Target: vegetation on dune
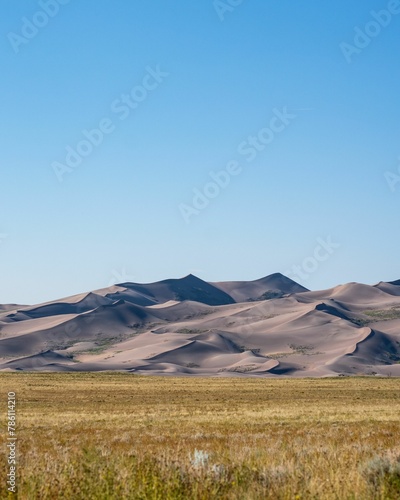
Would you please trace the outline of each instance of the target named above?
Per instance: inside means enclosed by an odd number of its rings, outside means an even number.
[[[370,317],[375,321],[386,321],[396,319],[400,319],[400,308],[390,308],[392,309],[378,310],[370,310],[364,311],[364,314]]]
[[[400,431],[400,379],[389,378],[283,379],[142,377],[120,373],[31,373],[0,373],[1,400],[6,401],[8,390],[17,393],[18,471],[19,499],[137,499],[150,500],[196,499],[364,499],[384,500],[400,498],[400,449],[397,438]],[[0,484],[0,498],[8,498],[3,480]],[[4,449],[6,438],[3,422],[0,445]]]
[[[351,321],[358,326],[362,327],[370,325],[371,323],[375,323],[381,321],[387,321],[391,320],[400,319],[400,308],[394,307],[389,309],[375,310],[367,310],[363,311],[363,315],[368,316],[365,318],[352,318]]]
[[[246,300],[249,302],[254,302],[259,301],[270,300],[284,297],[285,293],[283,291],[279,290],[267,290],[267,291],[257,298],[254,299],[250,298]]]
[[[176,333],[190,334],[197,334],[206,333],[210,331],[211,330],[199,329],[182,328],[177,330],[176,329]]]

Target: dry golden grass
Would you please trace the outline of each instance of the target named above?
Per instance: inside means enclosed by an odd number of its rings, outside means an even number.
[[[233,499],[400,499],[400,420],[400,380],[392,378],[283,379],[141,377],[116,373],[80,374],[57,374],[1,373],[0,377],[2,414],[6,408],[7,391],[15,391],[17,396],[18,434],[18,479],[20,499]],[[3,451],[6,437],[4,417],[1,423],[1,444]],[[0,498],[8,498],[4,478],[0,486]]]

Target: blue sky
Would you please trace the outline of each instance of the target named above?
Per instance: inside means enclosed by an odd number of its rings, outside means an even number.
[[[137,1],[73,0],[54,5],[55,0],[2,0],[0,8],[0,49],[2,69],[0,104],[1,169],[2,193],[0,200],[0,303],[37,303],[109,285],[113,281],[149,282],[193,273],[208,281],[254,279],[276,272],[290,274],[307,287],[317,289],[351,281],[371,283],[400,278],[399,252],[400,182],[388,183],[384,174],[400,175],[400,102],[398,98],[400,5],[398,1],[328,2],[313,0],[301,2],[253,0],[212,2],[189,2],[166,0]],[[109,128],[97,145],[81,145],[80,151],[91,151],[73,168],[66,163],[67,147],[74,149],[101,123]],[[251,161],[237,149],[259,135],[269,138]],[[292,117],[271,133],[271,119],[285,112]],[[210,172],[221,173],[226,185],[215,188]],[[194,196],[203,192],[206,208],[194,208]],[[123,120],[122,101],[128,95],[132,106]],[[321,252],[319,248],[328,237],[335,247]],[[392,9],[392,13],[380,15],[380,25],[371,12]],[[226,174],[229,162],[236,162],[236,175]]]

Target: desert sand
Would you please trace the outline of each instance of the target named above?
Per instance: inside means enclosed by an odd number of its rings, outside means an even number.
[[[34,306],[0,305],[0,371],[92,371],[119,370],[144,374],[277,377],[281,376],[314,377],[354,375],[373,375],[400,376],[400,280],[370,285],[351,283],[320,291],[311,291],[278,273],[255,281],[220,282],[208,283],[192,275],[148,284],[126,283]]]

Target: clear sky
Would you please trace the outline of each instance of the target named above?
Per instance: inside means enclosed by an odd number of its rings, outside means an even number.
[[[36,303],[106,286],[115,281],[149,282],[192,273],[210,281],[254,279],[276,272],[286,273],[309,288],[319,289],[350,281],[371,282],[400,279],[400,181],[400,113],[399,84],[400,1],[377,0],[324,2],[313,0],[305,2],[258,0],[189,1],[167,0],[59,0],[1,0],[0,11],[1,90],[0,303]]]

